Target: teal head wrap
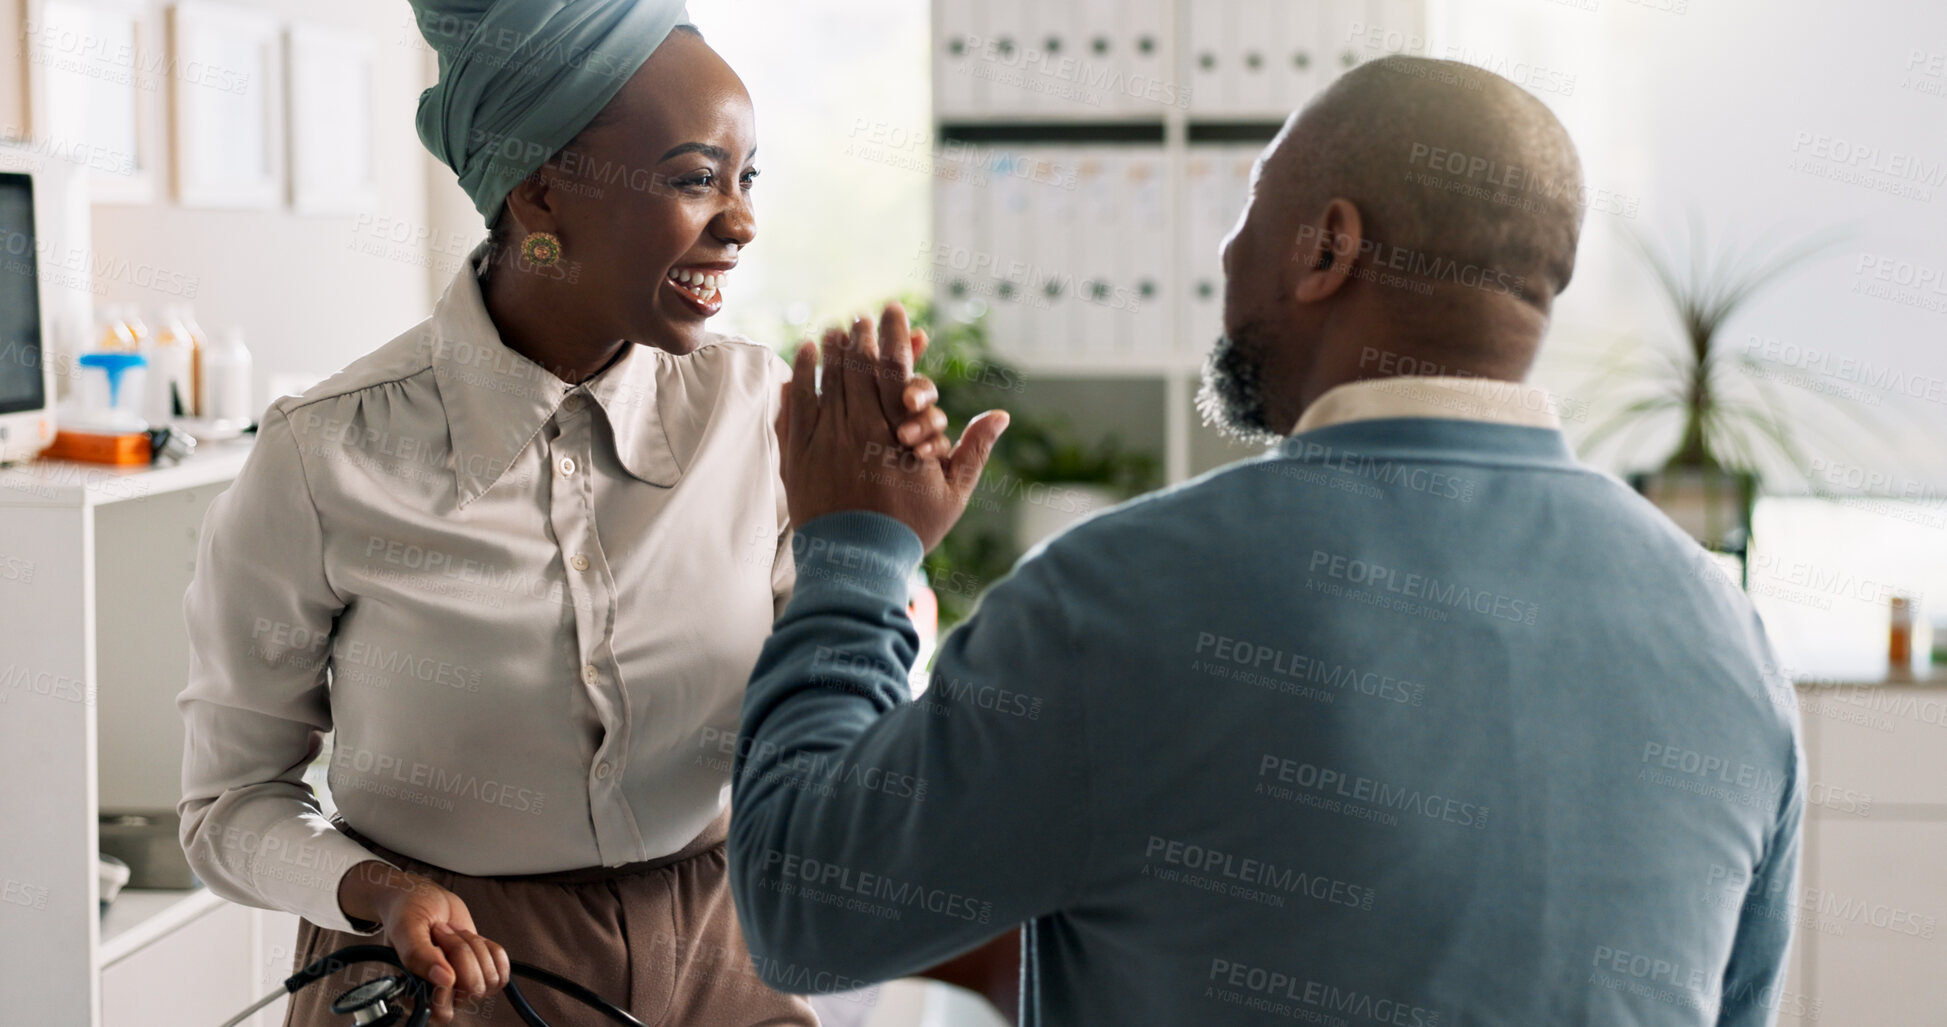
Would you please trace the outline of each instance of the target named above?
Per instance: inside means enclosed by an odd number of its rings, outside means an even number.
[[[688,23],[682,0],[411,0],[420,33],[438,54],[438,83],[421,95],[417,117],[418,134],[433,155],[452,168],[490,228],[497,220],[508,191],[548,161],[588,125],[678,24]]]

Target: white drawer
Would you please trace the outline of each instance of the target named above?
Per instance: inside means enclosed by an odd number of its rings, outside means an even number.
[[[1947,954],[1947,864],[1947,820],[1912,820],[1824,818],[1808,825],[1807,842],[1813,846],[1812,872],[1800,889],[1795,947],[1810,954],[1811,973],[1804,989],[1818,1003],[1817,1023],[1835,1025],[1947,1025],[1947,983],[1940,971]]]
[[[1895,686],[1868,688],[1838,687],[1801,689],[1800,706],[1808,743],[1812,814],[1871,818],[1885,804],[1947,804],[1947,689],[1936,687]]]

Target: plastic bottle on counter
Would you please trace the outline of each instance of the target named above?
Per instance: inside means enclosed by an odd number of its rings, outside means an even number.
[[[143,415],[154,424],[167,425],[172,419],[196,416],[197,400],[194,391],[194,344],[186,328],[166,314],[157,321],[156,328],[140,350],[149,359]]]
[[[186,386],[182,391],[183,415],[188,416],[201,416],[201,377],[204,351],[207,345],[207,338],[195,321],[191,308],[186,304],[174,304],[163,308],[157,330],[158,345],[166,341],[178,341],[188,346],[189,366]]]
[[[123,304],[120,309],[120,319],[130,335],[134,338],[138,352],[144,349],[153,341],[153,334],[150,328],[140,315],[139,309],[133,304]]]
[[[1902,595],[1894,595],[1889,600],[1890,623],[1888,653],[1889,675],[1893,680],[1903,680],[1912,677],[1914,619],[1914,604],[1910,598]]]
[[[222,331],[219,341],[204,349],[202,383],[203,391],[199,408],[204,419],[243,423],[253,420],[262,412],[253,403],[253,360],[239,329],[232,328]]]
[[[122,305],[106,305],[99,308],[97,314],[97,349],[104,352],[136,352],[139,341],[124,321]]]

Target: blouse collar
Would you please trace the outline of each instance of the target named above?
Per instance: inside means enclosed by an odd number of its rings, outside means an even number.
[[[630,344],[613,364],[591,379],[574,387],[504,344],[485,307],[479,279],[486,242],[473,251],[439,301],[430,322],[431,365],[449,426],[459,504],[463,507],[488,490],[500,478],[563,405],[586,402],[591,395],[609,419],[619,460],[628,473],[647,484],[665,488],[675,486],[683,469],[672,446],[659,407],[658,371],[675,357],[651,348]]]

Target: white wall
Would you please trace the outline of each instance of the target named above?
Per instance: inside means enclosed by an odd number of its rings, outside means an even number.
[[[1755,334],[1784,356],[1816,349],[1865,361],[1927,390],[1947,376],[1947,314],[1856,293],[1862,260],[1947,269],[1947,160],[1947,76],[1910,73],[1909,57],[1947,51],[1947,7],[1910,3],[1843,5],[1747,0],[1436,0],[1428,50],[1531,76],[1581,146],[1590,186],[1632,206],[1632,216],[1591,211],[1576,282],[1562,300],[1539,380],[1561,391],[1592,398],[1613,386],[1590,379],[1590,354],[1622,337],[1674,339],[1674,322],[1623,240],[1629,228],[1666,247],[1681,248],[1694,215],[1716,241],[1792,240],[1831,226],[1850,229],[1850,240],[1761,298],[1726,329],[1737,351]],[[287,211],[186,211],[164,195],[148,206],[97,206],[93,225],[98,257],[146,262],[197,280],[197,313],[208,330],[240,325],[258,356],[260,389],[271,371],[328,373],[424,316],[482,226],[448,171],[423,152],[411,123],[418,94],[432,79],[432,63],[402,1],[322,6],[291,0],[243,0],[279,16],[354,29],[372,40],[378,60],[374,115],[378,197],[366,217],[302,217]],[[925,20],[918,7],[891,18],[887,0],[851,3],[815,15],[768,3],[760,25],[726,2],[697,0],[692,13],[749,82],[758,105],[761,138],[760,237],[742,274],[764,303],[732,302],[724,323],[776,344],[787,315],[835,316],[910,278],[910,256],[887,247],[887,225],[923,224],[927,176],[846,153],[858,122],[926,127],[925,91],[879,88],[884,81],[913,81],[898,53],[923,70]],[[1822,401],[1800,384],[1779,387],[1833,462],[1889,471],[1895,487],[1947,490],[1947,402],[1910,398],[1833,364],[1803,380],[1842,398]],[[1792,169],[1789,162],[1814,158],[1806,139],[1827,136],[1919,161],[1925,198],[1901,197]],[[102,282],[104,300],[158,305],[173,298],[115,279]],[[1835,403],[1885,426],[1897,442],[1879,441],[1830,411]],[[1636,467],[1653,460],[1667,440],[1653,439],[1608,463]],[[20,56],[0,54],[0,83],[18,79]],[[0,89],[0,109],[18,107],[18,96]],[[1792,475],[1776,473],[1773,486],[1793,487]],[[840,39],[859,44],[838,57]]]
[[[418,141],[412,122],[418,95],[433,79],[429,55],[413,26],[405,0],[349,3],[304,3],[299,0],[231,0],[272,13],[284,21],[325,25],[358,32],[370,40],[375,57],[373,154],[377,177],[376,199],[366,216],[299,216],[288,208],[243,211],[186,209],[174,203],[165,177],[155,202],[137,206],[97,205],[92,213],[97,262],[125,259],[152,265],[195,280],[195,312],[207,332],[239,326],[256,357],[258,401],[267,401],[266,380],[275,371],[325,375],[401,332],[430,312],[427,259],[438,256],[414,230],[428,223],[428,165],[433,163]],[[133,302],[152,310],[177,298],[110,275],[99,280],[105,302]],[[408,226],[402,243],[381,232],[382,217]],[[151,6],[150,25],[161,30],[163,3]],[[17,53],[0,54],[0,78],[6,78],[5,61],[20,61]],[[363,243],[379,244],[377,255],[354,248]]]
[[[1592,397],[1584,355],[1623,336],[1674,335],[1675,324],[1620,234],[1632,227],[1657,244],[1682,252],[1688,219],[1697,216],[1715,242],[1792,241],[1831,227],[1850,229],[1848,240],[1762,296],[1726,329],[1739,353],[1754,333],[1787,358],[1814,348],[1835,354],[1830,363],[1800,368],[1805,384],[1781,384],[1797,419],[1824,440],[1823,459],[1888,471],[1894,484],[1939,494],[1947,479],[1947,291],[1931,293],[1932,312],[1854,292],[1862,259],[1903,261],[1947,274],[1947,74],[1910,75],[1909,57],[1947,52],[1947,6],[1922,3],[1821,4],[1802,0],[1452,0],[1435,5],[1434,57],[1458,46],[1471,63],[1520,65],[1553,89],[1533,89],[1563,119],[1582,150],[1588,184],[1640,202],[1636,217],[1590,212],[1576,281],[1563,298],[1540,377],[1544,383]],[[1819,135],[1877,148],[1882,164],[1902,154],[1926,180],[1910,182],[1925,198],[1908,198],[1815,175],[1792,166],[1839,167],[1812,155]],[[1880,442],[1830,410],[1835,402],[1886,426],[1898,441]],[[1661,439],[1638,450],[1628,462],[1638,467],[1661,453]],[[1888,386],[1899,375],[1933,400],[1911,398]],[[1871,370],[1840,364],[1848,356],[1874,365]],[[1790,488],[1792,476],[1779,473],[1770,484]],[[1813,398],[1816,390],[1839,396],[1833,403]]]

